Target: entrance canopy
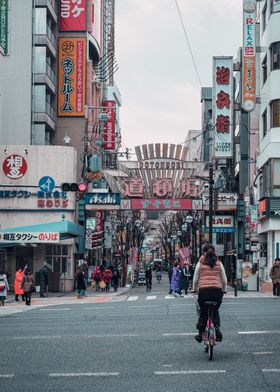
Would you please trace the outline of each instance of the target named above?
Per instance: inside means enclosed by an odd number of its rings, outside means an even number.
[[[64,240],[84,235],[83,227],[70,221],[66,221],[54,222],[49,223],[26,226],[22,226],[4,229],[0,230],[0,247],[7,246],[11,246],[22,243],[42,243],[46,244],[59,242],[60,240]]]

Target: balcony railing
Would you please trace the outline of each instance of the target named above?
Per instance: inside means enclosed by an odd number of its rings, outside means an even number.
[[[50,117],[53,121],[56,121],[56,111],[54,107],[47,101],[46,102],[46,112]]]
[[[46,65],[46,73],[49,77],[51,81],[55,84],[56,84],[56,75],[54,71],[53,71],[51,67],[47,62]]]
[[[47,36],[54,47],[56,50],[57,44],[57,43],[54,35],[50,28],[50,27],[47,26]]]

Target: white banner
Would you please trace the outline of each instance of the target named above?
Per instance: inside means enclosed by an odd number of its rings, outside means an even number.
[[[105,221],[104,226],[104,247],[107,249],[111,249],[112,247],[112,223],[108,221]]]
[[[231,158],[233,155],[233,103],[233,57],[213,57],[213,98],[212,103],[213,115],[214,137],[214,141],[213,156],[216,158]]]
[[[60,239],[59,238],[59,233],[57,232],[1,232],[0,235],[0,243],[58,243]]]
[[[85,244],[85,248],[88,249],[93,249],[93,243],[92,241],[94,232],[96,228],[96,222],[95,218],[87,218],[86,221],[86,227]]]

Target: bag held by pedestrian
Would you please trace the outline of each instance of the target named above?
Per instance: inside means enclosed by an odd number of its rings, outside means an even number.
[[[103,289],[106,287],[106,282],[105,284],[104,280],[101,280],[99,286],[102,290]]]

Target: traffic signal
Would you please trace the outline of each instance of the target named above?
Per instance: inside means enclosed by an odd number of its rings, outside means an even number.
[[[87,184],[85,183],[62,183],[61,186],[61,190],[65,192],[85,192],[87,189]]]

